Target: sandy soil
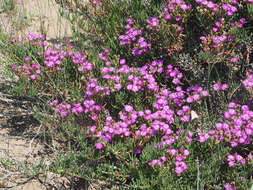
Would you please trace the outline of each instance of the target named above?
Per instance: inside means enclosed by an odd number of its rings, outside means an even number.
[[[15,14],[11,17],[6,13],[4,12],[0,14],[0,22],[1,26],[7,33],[11,34],[20,35],[30,33],[40,33],[42,32],[46,34],[47,39],[53,39],[67,37],[71,37],[71,26],[69,21],[59,16],[58,10],[61,7],[53,0],[15,0]]]
[[[6,72],[3,64],[7,62],[7,59],[0,53],[0,189],[22,190],[67,189],[83,189],[80,187],[76,187],[69,179],[50,172],[34,176],[31,172],[33,167],[37,167],[41,163],[45,164],[46,168],[52,162],[56,155],[53,150],[49,151],[49,148],[36,136],[43,131],[39,122],[33,118],[32,105],[34,100],[24,97],[15,97],[8,94],[6,90],[14,85],[15,81],[7,78],[4,74]],[[52,40],[67,37],[71,37],[71,28],[68,21],[59,17],[57,10],[60,7],[52,0],[15,0],[16,6],[14,12],[0,12],[0,26],[4,31],[10,35],[20,36],[29,33],[41,33],[42,29],[44,31],[48,40]],[[95,189],[90,186],[90,189]]]

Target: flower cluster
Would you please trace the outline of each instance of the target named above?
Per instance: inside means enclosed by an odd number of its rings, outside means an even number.
[[[140,77],[135,76],[131,75],[129,75],[128,80],[129,81],[127,87],[127,89],[131,91],[136,92],[140,90],[144,90],[143,86],[142,88],[143,82],[140,78]]]
[[[162,159],[160,160],[159,159],[155,159],[148,163],[149,166],[154,166],[154,165],[158,165],[159,166],[162,167],[162,162],[163,160]],[[166,160],[166,156],[164,160]],[[162,160],[162,161],[161,160]]]
[[[157,110],[161,110],[164,106],[168,105],[168,101],[167,100],[169,93],[168,89],[163,89],[162,88],[161,93],[155,95],[155,96],[157,99],[158,100],[153,103],[153,107],[157,109]]]
[[[105,92],[102,94],[109,95],[110,95],[110,91],[109,87],[97,85],[98,79],[94,78],[90,79],[86,84],[86,92],[83,97],[85,99],[86,99],[92,96],[101,92]]]
[[[176,167],[175,168],[175,173],[179,175],[185,170],[187,169],[187,166],[185,162],[182,161],[185,160],[188,155],[189,157],[189,151],[183,148],[182,147],[179,151],[174,149],[166,149],[166,152],[170,154],[171,156],[175,157],[175,163],[174,163]]]
[[[128,23],[125,27],[126,29],[126,34],[124,35],[119,35],[120,45],[131,45],[133,41],[134,42],[132,50],[132,55],[136,56],[148,51],[148,48],[151,47],[151,43],[148,43],[144,37],[141,37],[142,31],[140,30],[136,30],[132,28],[133,22],[131,19],[128,19]],[[140,36],[139,38],[136,37]]]
[[[139,37],[137,41],[137,37],[141,35],[142,33],[142,31],[140,30],[136,30],[132,28],[133,22],[131,19],[128,19],[128,24],[125,26],[126,30],[126,34],[124,35],[119,35],[120,45],[131,45],[133,41],[134,42],[136,42],[132,45],[134,46],[132,49],[132,53],[134,56],[139,55],[140,55],[143,53],[148,51],[148,47],[151,47],[151,43],[148,43],[144,37]]]
[[[189,122],[190,120],[190,107],[188,106],[183,106],[181,110],[180,108],[177,112],[177,115],[180,116],[180,120],[183,122]]]
[[[170,21],[174,21],[177,23],[175,24],[170,25],[178,31],[182,31],[183,30],[183,26],[182,25],[184,21],[187,16],[186,11],[191,9],[191,4],[187,5],[184,1],[172,0],[173,1],[169,1],[161,6],[163,8],[163,12],[161,15],[165,20]],[[181,34],[179,33],[178,33],[179,35]]]
[[[188,6],[184,1],[178,0],[170,0],[172,1],[167,1],[169,2],[165,5],[162,5],[166,7],[164,7],[164,11],[168,11],[172,13],[172,12],[176,11],[176,8],[179,8],[184,11],[187,10],[191,9],[191,5],[189,4]]]
[[[187,164],[182,160],[185,160],[188,155],[190,154],[189,151],[183,148],[182,148],[178,151],[179,150],[167,148],[166,151],[167,152],[169,156],[168,158],[165,156],[161,156],[160,159],[155,159],[148,163],[148,165],[152,166],[157,165],[161,167],[163,162],[165,164],[168,160],[169,157],[173,158],[175,160],[174,165],[175,165],[175,169],[174,170],[177,175],[179,175],[184,172],[183,171],[187,169]]]
[[[60,56],[57,50],[56,50],[49,48],[45,51],[44,59],[44,63],[47,67],[48,68],[54,68],[54,66],[56,66],[56,70],[61,70],[61,69],[60,65],[62,64]],[[64,51],[63,53],[63,60],[64,58]]]
[[[186,93],[189,95],[186,100],[187,103],[191,103],[195,101],[199,101],[201,98],[202,97],[207,97],[209,95],[208,91],[204,90],[203,89],[202,87],[198,86],[191,86],[193,87],[189,87],[186,89]]]
[[[230,87],[225,83],[223,84],[219,83],[215,83],[213,86],[213,90],[216,91],[220,91],[220,90],[224,91],[228,89]]]
[[[86,113],[90,112],[99,111],[103,108],[100,107],[102,106],[96,105],[94,100],[85,100],[83,103],[85,108],[84,111]]]
[[[61,113],[59,114],[63,117],[66,117],[68,115],[70,108],[71,110],[71,106],[70,104],[66,104],[60,103],[62,104],[57,105],[59,101],[58,100],[54,100],[50,103],[52,104],[50,105],[55,107],[55,113]]]
[[[82,103],[78,103],[72,104],[73,105],[66,103],[68,104],[62,104],[64,103],[57,104],[60,102],[57,100],[53,100],[51,103],[51,107],[52,105],[55,109],[55,112],[60,114],[62,117],[66,117],[69,113],[75,114],[86,113],[91,113],[91,119],[96,121],[97,117],[96,111],[101,111],[101,106],[97,105],[96,105],[94,100],[85,100],[82,105]]]
[[[251,137],[253,134],[253,111],[251,111],[247,105],[245,105],[241,106],[232,102],[231,102],[228,107],[229,108],[225,113],[224,111],[225,122],[216,124],[216,132],[214,136],[218,139],[222,141],[225,140],[229,140],[230,143],[232,147],[238,146],[238,144],[250,144],[251,142]]]
[[[89,71],[93,69],[93,65],[91,63],[90,64],[88,60],[85,60],[82,52],[76,51],[78,52],[73,53],[73,55],[71,55],[72,60],[73,64],[77,64],[81,66],[78,67],[78,71],[80,72]]]
[[[179,86],[176,88],[176,92],[167,91],[166,93],[168,97],[171,101],[172,102],[177,106],[182,106],[185,96],[185,92],[183,90],[181,86]]]
[[[128,24],[124,27],[126,28],[126,32],[125,35],[121,35],[118,37],[120,41],[120,45],[129,45],[133,42],[131,41],[135,41],[139,35],[140,36],[142,33],[142,31],[140,30],[136,30],[132,28],[133,22],[131,19],[128,19]]]
[[[45,36],[41,34],[31,33],[30,33],[26,35],[27,39],[32,42],[33,41],[42,41],[40,40],[44,41],[45,40]]]
[[[226,13],[228,16],[232,16],[237,10],[237,8],[229,4],[223,4],[222,7],[222,9],[226,11]]]
[[[231,154],[227,156],[227,161],[229,166],[231,167],[235,166],[235,162],[242,163],[240,164],[245,165],[245,159],[240,155],[236,153],[233,155],[231,155]]]
[[[213,11],[218,11],[218,5],[215,3],[211,1],[203,0],[196,0],[196,2],[212,10]]]
[[[243,86],[244,86],[251,96],[253,96],[253,74],[248,74],[246,79],[242,81]]]
[[[149,71],[152,73],[156,73],[156,72],[160,74],[163,72],[163,60],[155,60],[153,61],[152,62],[152,63],[149,68]]]
[[[147,43],[144,37],[140,37],[137,42],[138,43],[134,43],[134,48],[132,48],[132,55],[136,56],[137,55],[141,55],[141,54],[146,52],[148,51],[148,47],[151,47],[151,43]]]
[[[236,186],[233,185],[229,183],[228,183],[224,185],[225,190],[237,190]]]
[[[145,21],[149,24],[146,25],[146,28],[151,29],[153,29],[155,27],[158,32],[160,29],[158,28],[156,28],[159,24],[159,19],[157,17],[153,17],[148,19]]]
[[[96,63],[90,63],[84,52],[71,50],[72,46],[65,50],[59,50],[59,46],[49,48],[45,42],[40,44],[46,47],[41,57],[45,63],[40,65],[30,61],[30,57],[25,58],[26,65],[20,66],[13,65],[12,68],[17,72],[16,68],[22,69],[23,74],[36,81],[38,74],[42,78],[45,73],[52,74],[52,80],[67,76],[68,68],[80,78],[68,81],[74,88],[70,96],[72,102],[68,99],[64,100],[64,96],[59,100],[53,100],[51,106],[64,122],[72,121],[68,117],[79,120],[86,119],[89,126],[83,127],[84,133],[91,141],[99,154],[104,154],[110,148],[123,141],[128,150],[128,155],[135,155],[139,162],[145,155],[144,151],[153,151],[155,154],[148,158],[146,163],[156,169],[164,166],[168,168],[176,175],[180,175],[186,171],[191,172],[193,160],[196,159],[195,152],[192,153],[191,148],[195,149],[197,144],[199,150],[206,150],[206,147],[212,146],[211,153],[215,156],[216,141],[221,146],[226,144],[227,158],[223,163],[227,162],[231,170],[236,166],[246,165],[252,162],[253,155],[249,152],[246,159],[246,154],[230,153],[234,146],[239,149],[241,144],[246,146],[252,143],[253,127],[253,113],[250,106],[237,104],[231,101],[221,120],[211,122],[215,125],[207,129],[200,125],[205,119],[205,113],[200,113],[204,109],[212,108],[211,95],[205,103],[201,100],[210,95],[207,87],[211,91],[230,90],[228,84],[216,83],[210,88],[208,80],[208,86],[202,87],[201,81],[184,79],[186,69],[182,69],[178,61],[179,53],[169,54],[168,60],[163,59],[157,52],[169,52],[184,51],[183,37],[187,36],[186,26],[188,12],[195,13],[191,12],[192,5],[188,5],[182,0],[171,0],[162,6],[164,12],[158,17],[153,16],[147,19],[143,30],[136,29],[132,19],[128,19],[125,27],[126,33],[118,36],[120,44],[131,51],[130,56],[121,52],[115,56],[109,56],[109,49],[106,49],[96,57]],[[234,17],[226,17],[232,15],[237,11],[236,0],[217,2],[202,0],[196,0],[197,11],[201,19],[211,15],[215,19],[204,33],[196,35],[202,40],[196,44],[203,54],[203,60],[200,53],[196,55],[189,54],[193,64],[201,62],[208,59],[212,62],[217,63],[223,62],[235,64],[240,64],[241,56],[234,51],[227,52],[236,37],[235,30],[242,27],[246,20],[242,18],[236,22]],[[252,89],[253,85],[253,75],[249,74],[246,79],[242,82],[245,88]],[[171,35],[167,42],[159,41],[168,38],[156,38],[164,30]],[[28,35],[29,41],[44,40],[43,36]],[[212,75],[217,74],[211,71],[210,79],[211,85],[214,81],[226,80],[226,76],[222,79],[212,79]],[[229,183],[223,186],[227,189],[235,189],[234,185]],[[143,53],[158,47],[155,51],[142,57]],[[206,61],[203,65],[203,70],[210,67]],[[194,110],[201,114],[197,117],[193,116]],[[145,146],[155,143],[150,150]],[[222,55],[216,53],[220,50],[226,53]],[[74,94],[75,90],[80,90],[80,94]],[[60,86],[58,90],[64,90],[64,86]],[[227,15],[219,15],[225,11]],[[44,69],[41,74],[40,69]],[[218,70],[213,63],[214,68]]]
[[[249,88],[253,88],[253,74],[249,74],[247,77],[242,83],[244,86],[244,87]]]
[[[28,65],[19,66],[17,67],[16,65],[12,65],[12,69],[15,70],[19,69],[20,70],[22,71],[18,71],[23,74],[21,75],[25,77],[27,75],[28,75],[30,79],[35,80],[40,73],[41,73],[40,69],[40,65],[38,64],[31,63],[30,65],[30,59],[31,58],[27,57],[26,56],[25,61],[27,64]],[[18,72],[17,70],[16,72]]]
[[[210,135],[208,133],[204,132],[203,132],[199,129],[197,129],[198,138],[196,140],[201,143],[203,143],[209,139],[210,137]]]
[[[173,65],[169,65],[167,66],[166,75],[165,74],[166,78],[173,78],[172,83],[176,84],[180,83],[180,79],[184,78],[183,77],[183,75],[178,69],[178,68],[171,66]]]

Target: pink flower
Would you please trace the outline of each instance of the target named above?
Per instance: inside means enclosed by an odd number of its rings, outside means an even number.
[[[34,74],[29,77],[34,80],[35,78],[36,80],[36,74],[35,76]]]
[[[155,159],[153,160],[152,161],[150,164],[153,165],[157,164],[157,161],[159,160]]]
[[[89,132],[95,132],[96,131],[96,127],[95,126],[91,126],[89,130],[91,131]]]
[[[218,83],[217,83],[213,85],[213,89],[216,91],[220,90],[221,89],[221,85]]]
[[[58,100],[54,100],[51,102],[51,106],[53,106],[58,103]]]
[[[125,59],[121,59],[120,62],[120,64],[125,64],[126,62],[126,60]]]
[[[180,6],[182,10],[187,10],[188,8],[189,7],[185,4],[183,4]]]
[[[229,161],[228,164],[230,167],[233,167],[235,163],[233,162],[235,161]]]
[[[60,113],[62,117],[64,117],[68,115],[68,112],[65,110],[61,110],[61,113]]]
[[[184,156],[188,156],[190,154],[188,150],[184,150],[183,152]]]
[[[184,156],[180,155],[177,155],[176,158],[177,161],[181,161],[184,160]]]
[[[178,26],[177,30],[178,29],[180,32],[182,30],[182,26]]]
[[[228,89],[230,87],[226,84],[222,84],[221,89],[224,90]]]
[[[217,32],[218,30],[218,28],[214,27],[212,28],[213,32]]]
[[[231,185],[232,184],[228,183],[224,185],[225,190],[236,190],[236,187]]]
[[[167,149],[167,152],[174,156],[176,155],[178,151],[174,149]]]
[[[167,20],[171,19],[171,15],[170,14],[166,14],[165,17],[166,21]]]
[[[96,143],[95,147],[96,145],[96,149],[101,150],[103,148],[103,144],[99,142],[97,143]]]
[[[240,162],[244,165],[245,164],[245,160],[244,159],[241,155],[237,154],[235,154],[235,159],[239,162]]]
[[[179,175],[180,174],[184,171],[183,170],[181,167],[176,167],[175,169],[175,173]]]
[[[30,60],[29,56],[28,58],[27,56],[25,59],[25,62],[29,62]]]
[[[133,107],[129,105],[125,105],[125,111],[128,112],[132,112],[133,111]]]
[[[231,57],[231,62],[236,63],[238,62],[238,58],[234,57],[232,59]]]
[[[162,155],[161,160],[165,162],[167,161],[167,158],[164,156],[163,157]]]
[[[116,84],[114,87],[114,89],[119,90],[122,88],[121,84]]]
[[[248,156],[248,160],[253,160],[253,155],[250,153]]]
[[[176,161],[175,164],[176,168],[175,169],[175,173],[179,175],[185,170],[187,169],[187,167],[186,163],[185,163],[181,161]]]
[[[208,91],[203,91],[201,92],[202,96],[204,96],[205,97],[209,95]]]
[[[201,35],[200,40],[206,40],[206,37],[202,36]]]

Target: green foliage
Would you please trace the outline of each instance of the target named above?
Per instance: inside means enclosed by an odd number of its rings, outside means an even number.
[[[85,5],[76,0],[72,1],[65,0],[58,3],[69,10],[61,14],[71,21],[75,38],[74,47],[68,42],[61,47],[50,45],[42,46],[43,37],[21,41],[17,39],[5,40],[4,52],[10,56],[16,66],[31,66],[37,63],[40,67],[40,74],[36,75],[36,79],[31,78],[34,71],[28,72],[14,68],[11,70],[20,78],[17,87],[12,90],[15,94],[26,94],[37,98],[41,102],[35,108],[37,112],[36,118],[40,117],[39,111],[43,108],[53,117],[46,117],[39,119],[47,129],[52,126],[56,129],[50,134],[48,129],[46,138],[49,142],[58,137],[66,144],[55,162],[50,166],[50,170],[65,175],[69,175],[92,182],[96,179],[101,179],[115,188],[119,185],[123,189],[223,189],[226,183],[231,183],[241,189],[249,189],[252,185],[252,160],[232,167],[228,165],[227,156],[238,152],[243,155],[244,160],[252,151],[252,147],[246,144],[241,145],[236,148],[230,146],[231,137],[224,132],[224,140],[217,139],[222,131],[212,135],[216,129],[216,123],[224,121],[224,112],[231,101],[237,101],[242,105],[252,101],[252,93],[250,88],[244,88],[241,83],[252,66],[252,53],[250,54],[252,39],[249,26],[240,28],[235,26],[244,15],[247,19],[251,13],[250,8],[246,13],[241,10],[246,6],[240,1],[240,10],[232,16],[226,15],[222,9],[214,12],[202,5],[195,6],[196,1],[185,1],[193,7],[189,10],[183,10],[177,7],[171,15],[177,19],[165,19],[164,11],[160,4],[165,1],[150,1],[146,2],[138,0],[124,1],[98,1],[97,5],[91,2]],[[120,45],[119,36],[127,32],[125,26],[128,22],[129,17],[133,23],[132,29],[141,30],[141,35],[146,41],[151,43],[146,52],[136,56],[133,52],[133,48],[139,47],[135,44],[139,38],[126,45]],[[188,101],[187,97],[198,94],[188,89],[198,86],[208,91],[209,95],[193,102]],[[182,154],[188,154],[184,149],[190,153],[182,159],[188,167],[182,172],[177,173],[175,169]],[[167,102],[165,107],[172,112],[163,113],[156,104],[166,93],[166,88],[168,94],[165,98]],[[182,74],[184,78],[177,83],[172,81],[173,75],[166,76],[170,65],[177,73],[173,76]],[[189,106],[188,116],[189,120],[185,122],[180,115],[181,106]],[[128,88],[132,77],[135,81],[141,81],[141,88],[135,91]],[[214,90],[213,85],[217,83],[226,83],[230,88],[226,90]],[[123,59],[127,60],[125,66],[132,68],[126,73],[116,73],[122,68],[120,63]],[[152,70],[152,64],[158,60],[163,60],[161,73],[156,68]],[[160,22],[151,28],[147,27],[148,19],[156,19]],[[223,25],[216,34],[213,28],[217,19]],[[116,134],[117,126],[124,126],[128,122],[127,127],[120,128],[127,131]],[[89,104],[98,105],[101,109],[90,111]],[[216,40],[224,35],[232,40]],[[127,111],[126,105],[131,105],[135,111]],[[197,118],[191,118],[192,111],[197,112]],[[145,117],[138,116],[140,110],[146,113]],[[105,68],[114,68],[109,72],[101,72]],[[178,92],[183,92],[184,97],[180,99]],[[118,84],[122,85],[121,90],[114,87]],[[118,81],[110,78],[112,76],[118,76]],[[81,68],[88,67],[90,62],[93,69]],[[201,140],[202,134],[207,136],[205,140]],[[53,105],[49,104],[54,100],[59,101]],[[60,61],[51,66],[55,59]],[[146,134],[137,135],[145,130]],[[155,130],[159,124],[160,130]],[[161,130],[166,127],[170,130]],[[251,135],[248,140],[253,140]],[[53,59],[48,62],[49,57]]]
[[[15,8],[15,1],[13,0],[1,0],[0,3],[0,12],[7,12],[7,13],[14,10]]]

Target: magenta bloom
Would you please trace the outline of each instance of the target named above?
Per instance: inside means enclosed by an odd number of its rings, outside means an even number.
[[[115,90],[120,90],[122,88],[121,84],[116,84],[114,87]]]
[[[232,59],[231,57],[231,62],[236,63],[238,62],[238,58],[234,57]]]
[[[28,58],[27,56],[25,59],[25,62],[29,62],[30,60],[29,56]]]
[[[133,107],[129,105],[125,105],[125,111],[128,112],[132,112],[133,111]]]
[[[165,17],[166,21],[167,20],[171,19],[171,15],[170,14],[166,14]]]
[[[232,184],[228,183],[224,185],[225,190],[236,190],[236,187],[231,185]]]
[[[125,64],[126,62],[126,60],[125,59],[121,59],[120,62],[120,64]]]
[[[176,161],[175,164],[176,168],[175,166],[175,173],[179,175],[185,170],[187,169],[187,166],[184,162],[180,161]]]
[[[176,167],[175,169],[175,173],[179,175],[180,174],[184,171],[183,170],[181,167]]]
[[[35,80],[37,76],[33,74],[33,75],[30,76],[30,78],[34,80],[34,78]]]
[[[205,97],[209,95],[208,91],[203,91],[201,92],[202,96],[204,96]]]
[[[232,167],[235,165],[234,161],[229,161],[228,164],[231,168]]]
[[[220,90],[221,89],[221,85],[218,83],[217,83],[213,85],[213,89],[216,91]]]
[[[226,84],[222,84],[221,89],[224,90],[228,89],[230,87]]]
[[[103,148],[103,144],[99,142],[97,143],[96,143],[95,147],[96,145],[96,149],[101,150]]]
[[[223,91],[229,88],[229,87],[226,83],[222,84],[218,83],[216,83],[213,85],[213,89],[216,91],[223,90]]]

